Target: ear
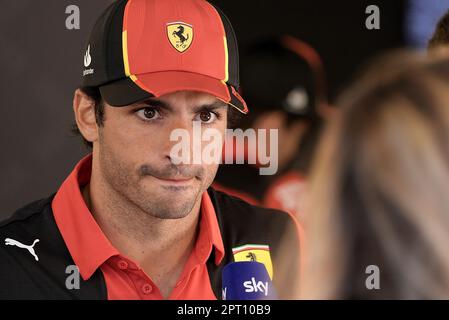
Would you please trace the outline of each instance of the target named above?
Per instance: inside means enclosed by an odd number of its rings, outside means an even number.
[[[73,109],[75,117],[76,122],[79,130],[83,136],[86,140],[93,143],[98,140],[98,126],[96,122],[95,113],[95,102],[89,97],[79,89],[77,89],[74,94],[73,105]]]

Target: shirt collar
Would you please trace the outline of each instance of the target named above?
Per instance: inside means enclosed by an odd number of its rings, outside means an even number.
[[[215,264],[219,265],[224,257],[225,253],[224,246],[218,222],[215,210],[208,192],[207,191],[202,194],[201,213],[201,217],[199,227],[199,233],[196,244],[196,251],[201,263],[206,263],[212,251],[212,245],[215,249]],[[206,248],[207,250],[202,250],[202,248]]]
[[[106,237],[88,209],[81,192],[81,187],[85,186],[90,180],[92,167],[92,155],[90,154],[81,160],[60,187],[53,200],[52,207],[55,220],[67,247],[84,280],[88,280],[97,269],[109,258],[120,254]],[[208,193],[204,191],[202,198],[198,238],[195,247],[195,251],[202,263],[206,262],[212,250],[212,246],[215,247],[215,262],[218,266],[224,256],[224,247],[214,207]]]

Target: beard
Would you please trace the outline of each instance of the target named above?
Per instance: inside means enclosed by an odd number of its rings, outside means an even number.
[[[208,174],[202,166],[180,166],[169,163],[158,165],[146,163],[137,165],[125,160],[121,155],[127,155],[122,151],[119,156],[113,152],[107,146],[103,145],[99,148],[99,162],[104,182],[108,184],[108,188],[112,188],[118,197],[117,205],[123,205],[124,210],[130,206],[134,206],[152,217],[160,219],[180,219],[186,217],[193,209],[200,199],[203,193],[209,187],[216,173]],[[172,179],[175,177],[181,179],[192,179],[192,182],[187,185],[178,185],[162,184],[159,179]],[[216,172],[217,168],[213,169]]]

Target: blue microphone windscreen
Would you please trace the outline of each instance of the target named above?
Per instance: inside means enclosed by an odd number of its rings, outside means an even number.
[[[277,298],[276,292],[265,266],[262,263],[245,261],[246,262],[234,262],[227,265],[223,268],[222,279],[222,298],[225,300],[273,300]]]

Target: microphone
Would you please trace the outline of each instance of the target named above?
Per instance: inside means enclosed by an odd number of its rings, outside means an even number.
[[[223,300],[277,300],[277,294],[264,264],[252,261],[243,261],[241,262],[234,262],[230,263],[223,268],[222,277],[222,296]]]

